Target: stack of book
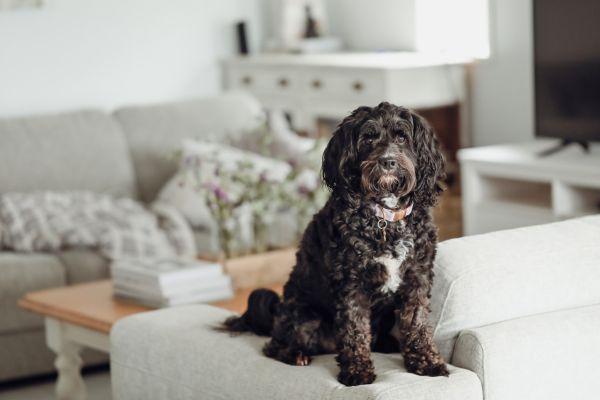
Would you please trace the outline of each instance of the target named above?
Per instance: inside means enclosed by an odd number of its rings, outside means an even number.
[[[155,308],[169,307],[174,306],[223,300],[233,297],[233,291],[230,278],[224,274],[221,265],[214,262],[195,260],[122,260],[113,262],[111,266],[114,292],[115,297]]]

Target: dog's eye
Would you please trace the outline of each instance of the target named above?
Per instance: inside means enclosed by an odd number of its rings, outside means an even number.
[[[398,135],[396,140],[401,144],[405,143],[406,139],[406,136],[402,133]]]
[[[365,139],[367,143],[371,143],[377,139],[378,138],[378,134],[374,132],[370,132],[372,133],[368,133],[365,135]]]

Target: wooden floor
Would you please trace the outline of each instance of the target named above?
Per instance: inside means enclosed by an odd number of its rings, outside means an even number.
[[[439,240],[441,241],[462,236],[463,232],[462,225],[462,220],[461,197],[456,184],[444,193],[438,205],[434,210],[434,220],[439,230]]]

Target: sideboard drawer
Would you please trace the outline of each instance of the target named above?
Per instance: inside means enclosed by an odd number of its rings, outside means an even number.
[[[341,98],[352,97],[367,98],[380,97],[384,90],[384,77],[382,73],[370,71],[354,71],[307,71],[303,84],[304,92],[311,97]]]
[[[244,89],[253,92],[266,92],[276,94],[284,94],[289,92],[298,90],[300,86],[300,82],[299,73],[293,69],[271,68],[232,68],[230,71],[230,84],[232,88]]]

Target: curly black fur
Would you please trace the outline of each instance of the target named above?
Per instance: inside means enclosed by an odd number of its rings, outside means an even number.
[[[403,355],[407,370],[422,375],[448,375],[448,371],[434,344],[427,322],[430,292],[433,278],[432,265],[436,252],[437,232],[429,213],[443,187],[444,162],[436,137],[424,119],[408,109],[384,102],[375,107],[359,107],[341,122],[324,152],[322,172],[324,181],[331,191],[330,199],[314,217],[306,229],[298,251],[296,264],[285,287],[281,303],[273,292],[262,290],[251,294],[248,311],[244,315],[228,319],[224,328],[233,331],[249,331],[272,337],[263,350],[266,355],[292,365],[307,365],[313,355],[336,352],[340,371],[338,380],[348,386],[372,383],[375,377],[370,351],[399,352]],[[403,220],[388,224],[384,236],[372,206],[376,203],[392,208],[403,208],[413,203],[413,212]]]

